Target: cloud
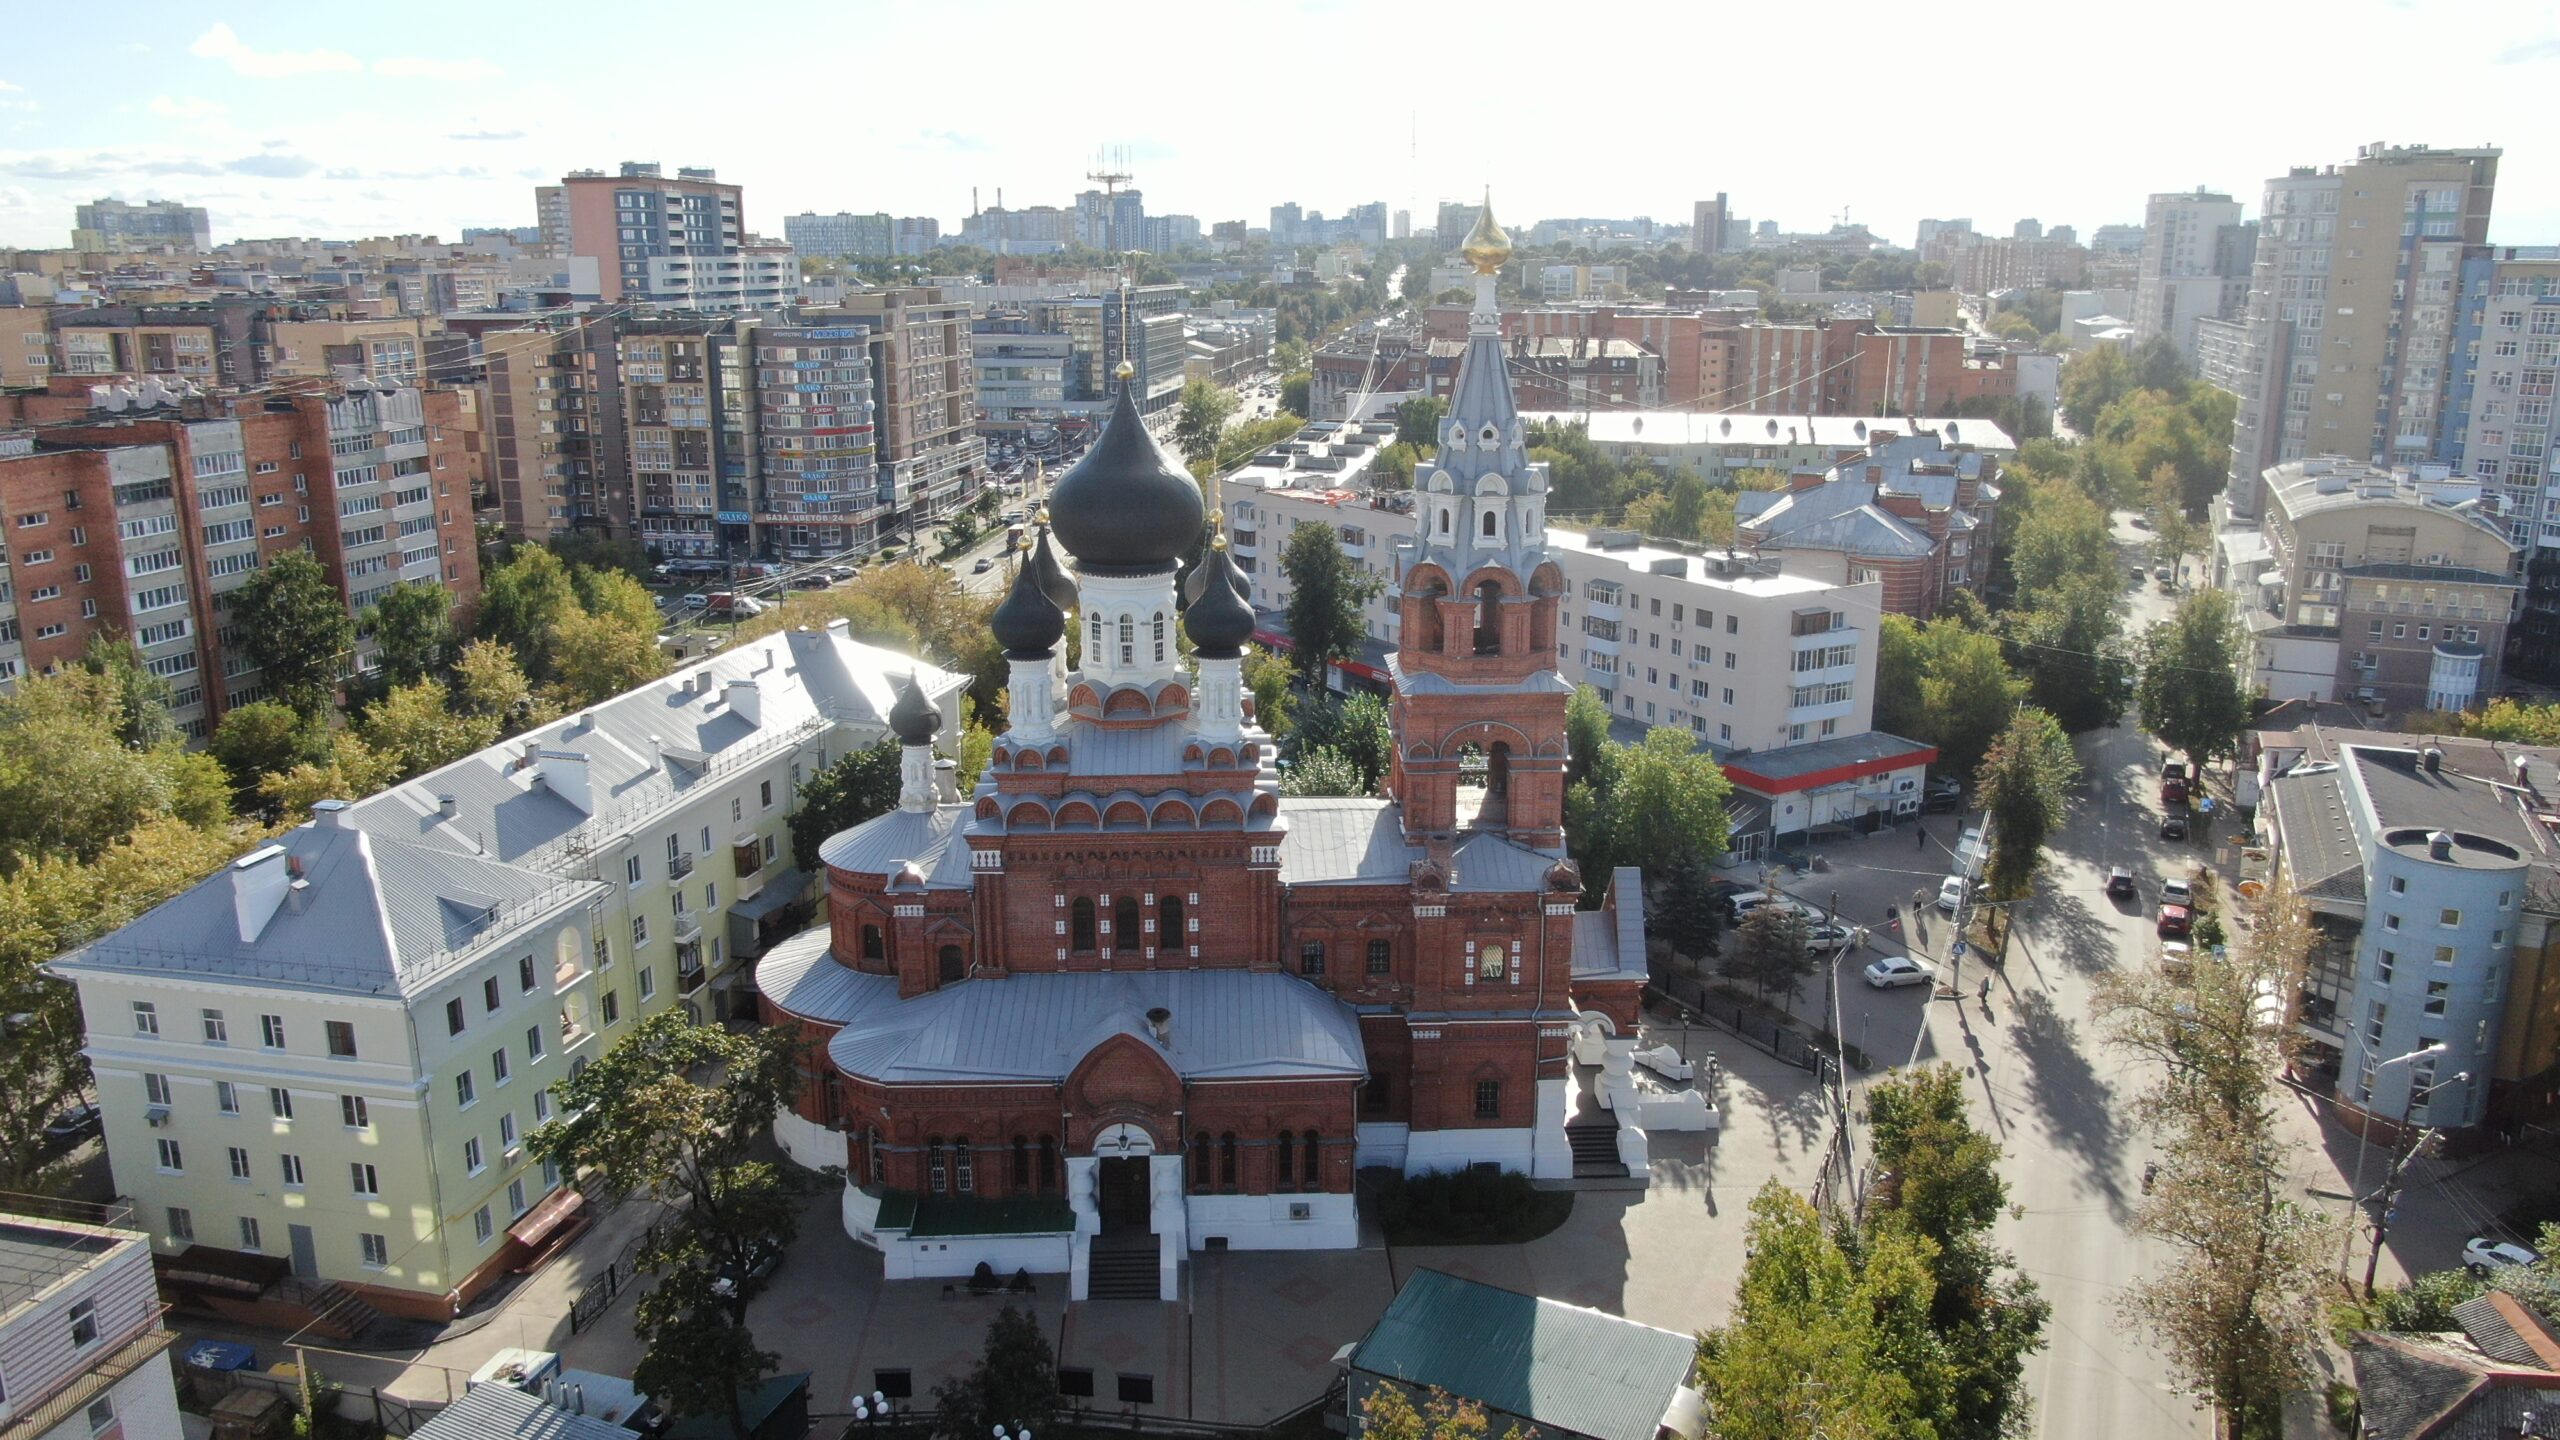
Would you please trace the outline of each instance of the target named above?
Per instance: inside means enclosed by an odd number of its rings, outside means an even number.
[[[985,137],[970,133],[946,129],[928,129],[917,132],[916,143],[918,147],[953,151],[982,152],[990,148]]]
[[[0,93],[21,92],[22,87],[4,80],[0,80]]]
[[[300,179],[310,175],[321,168],[314,162],[298,155],[267,153],[238,158],[223,167],[227,172],[271,179]]]
[[[519,130],[508,130],[502,131],[484,130],[477,131],[448,133],[447,139],[459,142],[494,142],[518,140],[525,137],[526,132]]]
[[[384,58],[374,62],[372,68],[375,74],[395,77],[432,79],[452,82],[494,79],[505,73],[497,65],[479,57],[457,60],[445,60],[426,57],[402,56]]]
[[[2496,57],[2499,64],[2517,64],[2560,58],[2560,37],[2553,37],[2509,47]]]
[[[180,120],[202,120],[225,112],[228,107],[220,103],[194,96],[175,98],[163,95],[153,97],[145,107],[151,115]]]
[[[226,62],[235,73],[258,78],[282,78],[306,74],[360,72],[363,64],[349,53],[332,50],[296,51],[257,51],[243,42],[227,23],[217,22],[189,45],[190,52],[198,57]]]

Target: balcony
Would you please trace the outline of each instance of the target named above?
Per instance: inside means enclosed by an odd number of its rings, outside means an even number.
[[[690,969],[680,968],[677,973],[677,988],[680,995],[690,996],[702,988],[707,978],[707,972],[698,964]]]
[[[679,852],[668,857],[667,865],[670,879],[679,880],[686,878],[693,872],[695,863],[693,855],[689,852]]]
[[[676,913],[673,918],[674,932],[673,937],[680,953],[688,945],[697,945],[701,936],[701,920],[698,912],[683,910]]]

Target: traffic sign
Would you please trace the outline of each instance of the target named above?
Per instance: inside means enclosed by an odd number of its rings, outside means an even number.
[[[1960,960],[1969,953],[1969,943],[1962,939],[1954,940],[1951,950],[1951,959]]]

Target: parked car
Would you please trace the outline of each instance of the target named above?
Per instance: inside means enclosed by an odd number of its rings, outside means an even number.
[[[2137,888],[2132,872],[2124,866],[2110,867],[2105,888],[2106,892],[2111,898],[2128,899],[2135,897]]]
[[[857,577],[859,573],[858,567],[845,564],[838,564],[827,567],[826,573],[831,580],[849,580]]]
[[[1745,891],[1733,896],[1731,902],[1733,917],[1737,924],[1761,908],[1775,908],[1800,914],[1811,921],[1818,913],[1813,907],[1793,897],[1779,893],[1756,891]]]
[[[1934,977],[1934,967],[1927,962],[1904,956],[1883,956],[1869,963],[1862,971],[1867,984],[1879,990],[1931,983]]]
[[[2464,1266],[2475,1274],[2484,1275],[2497,1270],[2533,1265],[2541,1258],[2536,1251],[2522,1245],[2476,1235],[2465,1242],[2462,1254]]]
[[[2160,838],[2168,840],[2185,840],[2189,834],[2187,817],[2181,812],[2172,812],[2162,818],[2159,828]]]
[[[687,610],[700,610],[706,608],[709,603],[709,598],[706,594],[699,592],[685,593],[681,598],[681,605]]]
[[[822,590],[828,588],[832,582],[831,578],[823,572],[812,570],[796,575],[789,583],[791,588],[803,590]]]
[[[47,1148],[59,1151],[71,1149],[100,1134],[102,1129],[102,1112],[95,1103],[79,1100],[44,1128],[43,1137]]]
[[[973,573],[981,574],[986,573],[994,568],[994,561],[992,557],[980,557],[972,567]]]
[[[2146,515],[2136,514],[2131,518],[2130,523],[2134,528],[2145,530],[2153,529],[2153,523]]]
[[[2186,937],[2192,932],[2192,909],[2185,905],[2164,902],[2158,909],[2156,928],[2157,934],[2162,937]]]
[[[2192,946],[2187,942],[2175,940],[2164,940],[2160,946],[2159,962],[2163,971],[2175,977],[2182,977],[2190,972],[2193,957]]]
[[[2193,903],[2193,887],[2191,882],[2185,879],[2169,879],[2162,882],[2162,897],[2164,903],[2171,903],[2191,907]]]
[[[1943,879],[1937,894],[1936,905],[1943,912],[1953,915],[1965,897],[1968,883],[1963,876],[1950,875]]]
[[[2155,579],[2164,585],[2172,584],[2173,576],[2170,566],[2165,565],[2157,565],[2153,573]]]
[[[719,1268],[711,1287],[714,1294],[722,1298],[729,1298],[742,1292],[751,1295],[779,1266],[783,1253],[780,1246],[764,1239],[751,1243],[743,1261],[726,1262]]]

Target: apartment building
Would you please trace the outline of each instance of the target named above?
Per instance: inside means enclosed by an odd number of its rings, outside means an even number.
[[[747,965],[803,907],[808,880],[790,866],[786,823],[800,783],[832,760],[885,734],[895,685],[916,662],[848,639],[841,625],[769,636],[358,802],[325,802],[310,821],[116,932],[53,963],[80,993],[115,1182],[155,1220],[154,1247],[168,1255],[195,1245],[285,1259],[277,1277],[339,1286],[384,1313],[446,1319],[504,1274],[564,1240],[581,1203],[557,1173],[527,1157],[523,1138],[554,1115],[550,1087],[627,1034],[636,1020],[674,1007],[712,1023],[753,1006]],[[954,734],[961,678],[916,668]]]
[[[2525,583],[2523,606],[2509,632],[2506,672],[2540,682],[2560,681],[2560,475],[2550,463],[2551,409],[2555,377],[2560,377],[2560,248],[2478,247],[2464,256],[2453,349],[2459,360],[2449,371],[2436,457],[2453,470],[2480,480],[2485,502],[2519,548]]]
[[[178,1337],[161,1323],[164,1310],[154,1278],[152,1237],[134,1227],[139,1223],[194,1234],[192,1216],[183,1209],[138,1219],[129,1207],[89,1205],[29,1196],[9,1198],[0,1210],[0,1426],[15,1440],[182,1440],[182,1425],[168,1352]]]
[[[50,306],[0,306],[0,390],[44,387],[52,369]]]
[[[2297,168],[2266,183],[2247,306],[2248,349],[2238,385],[2231,468],[2224,503],[2235,517],[2258,514],[2261,475],[2282,463],[2322,454],[2406,464],[2433,459],[2446,375],[2461,359],[2452,353],[2457,286],[2467,248],[2485,245],[2500,150],[2367,145],[2347,165]]]
[[[2241,222],[2242,207],[2229,196],[2199,188],[2191,192],[2157,193],[2148,197],[2132,318],[2137,344],[2166,335],[2192,364],[2199,360],[2198,321],[2234,318],[2245,311],[2257,227]]]
[[[669,178],[656,163],[624,162],[613,176],[594,170],[573,171],[559,182],[566,213],[568,255],[594,260],[598,264],[601,300],[610,303],[628,300],[722,310],[746,305],[750,279],[762,279],[766,265],[751,265],[743,252],[748,244],[739,185],[720,183],[711,168],[681,168]]]
[[[1930,437],[1947,447],[1960,446],[1999,461],[2015,456],[2016,443],[1999,425],[1987,419],[1920,417],[1883,422],[1845,416],[1704,411],[1591,412],[1523,411],[1524,423],[1579,426],[1598,453],[1619,463],[1641,458],[1667,471],[1691,470],[1715,484],[1732,485],[1746,471],[1771,471],[1784,474],[1827,471],[1896,433]]]
[[[51,374],[100,378],[127,377],[187,381],[206,387],[256,385],[267,377],[263,307],[242,301],[112,305],[93,307],[48,307],[54,350]]]
[[[913,522],[947,514],[973,501],[985,478],[984,446],[976,434],[971,308],[928,286],[855,293],[828,310],[803,313],[803,323],[825,326],[858,325],[870,331],[877,469],[882,495],[895,514]]]
[[[355,616],[401,581],[442,585],[467,607],[480,586],[472,510],[454,392],[375,388],[362,381],[300,394],[174,405],[163,391],[130,398],[121,386],[87,419],[57,424],[0,450],[0,556],[0,680],[75,663],[92,638],[113,631],[134,641],[148,669],[173,685],[173,716],[187,734],[201,739],[225,710],[267,694],[230,618],[230,596],[277,555],[296,548],[316,555]],[[370,666],[373,648],[360,640],[356,665]]]
[[[1935,435],[1872,427],[1867,449],[1820,472],[1796,471],[1783,491],[1743,491],[1736,496],[1738,532],[1743,543],[1763,554],[1784,553],[1809,573],[1840,583],[1880,582],[1884,609],[1922,620],[1934,615],[1957,588],[1979,592],[1987,578],[2001,495],[1998,460],[1960,441],[1977,422],[1960,422]]]
[[[1557,671],[1567,682],[1595,687],[1626,731],[1684,727],[1722,763],[1745,795],[1736,813],[1735,853],[1754,858],[1778,838],[1842,826],[1865,830],[1916,811],[1933,748],[1872,730],[1876,625],[1886,596],[1880,579],[1845,582],[1809,573],[1794,557],[1702,554],[1650,543],[1629,532],[1547,528],[1546,539],[1568,589],[1559,615]],[[1236,564],[1246,574],[1265,643],[1282,643],[1289,589],[1278,559],[1299,524],[1329,525],[1355,563],[1391,583],[1391,542],[1410,528],[1409,493],[1368,493],[1361,479],[1369,459],[1357,453],[1339,470],[1320,443],[1285,466],[1255,466],[1227,479],[1223,505]],[[1369,648],[1379,659],[1400,645],[1399,599],[1389,582],[1366,608]],[[1373,658],[1344,667],[1359,679],[1378,669]]]
[[[754,398],[753,428],[758,450],[749,460],[755,494],[755,552],[799,559],[869,551],[878,543],[880,526],[893,512],[882,482],[874,364],[895,349],[865,326],[852,324],[757,325],[752,329],[736,363],[752,369],[745,388]],[[949,436],[935,431],[935,442],[948,447]],[[722,514],[724,530],[733,517]]]
[[[1131,389],[1142,414],[1154,414],[1178,400],[1188,348],[1181,316],[1188,292],[1178,284],[1123,286],[1106,294],[1074,296],[1055,303],[1054,312],[1073,342],[1076,365],[1070,377],[1070,399],[1098,402],[1112,398],[1121,386],[1116,373],[1124,360],[1134,368]]]
[[[1073,362],[1073,341],[1063,328],[1050,329],[1029,310],[1012,310],[979,315],[972,323],[971,344],[977,390],[976,405],[981,436],[1018,438],[1034,427],[1053,427],[1066,416],[1068,375]]]
[[[487,440],[492,484],[507,535],[536,544],[581,527],[615,535],[634,534],[638,517],[624,448],[619,342],[611,319],[577,318],[485,333],[480,342],[485,375]]]
[[[784,236],[800,254],[820,259],[853,258],[885,258],[895,253],[896,222],[885,211],[866,214],[805,212],[784,218]]]
[[[86,252],[119,252],[160,248],[199,251],[211,250],[209,213],[203,208],[165,200],[133,204],[104,198],[76,207],[71,249]]]
[[[2329,727],[2315,722],[2292,734],[2261,735],[2259,764],[2273,824],[2264,826],[2274,861],[2310,910],[2317,937],[2293,1019],[2312,1050],[2314,1075],[2325,1080],[2349,1122],[2456,1129],[2547,1120],[2560,1106],[2560,1066],[2554,1066],[2554,1014],[2560,1014],[2560,915],[2551,898],[2560,879],[2560,834],[2550,822],[2550,798],[2560,787],[2553,749]]]
[[[2326,456],[2272,467],[2258,486],[2262,514],[2258,527],[2226,529],[2217,536],[2215,579],[2230,591],[2252,634],[2252,676],[2271,698],[2352,701],[2382,712],[2467,709],[2497,693],[2510,624],[2521,592],[2517,546],[2483,501],[2482,481],[2434,465],[2402,470]]]
[[[739,325],[732,321],[696,314],[620,318],[610,326],[619,349],[620,413],[628,448],[623,473],[628,476],[636,513],[635,535],[657,556],[710,557],[723,553],[718,513],[748,510],[745,456],[733,453],[745,432],[729,424],[724,404],[724,373],[736,370]]]

